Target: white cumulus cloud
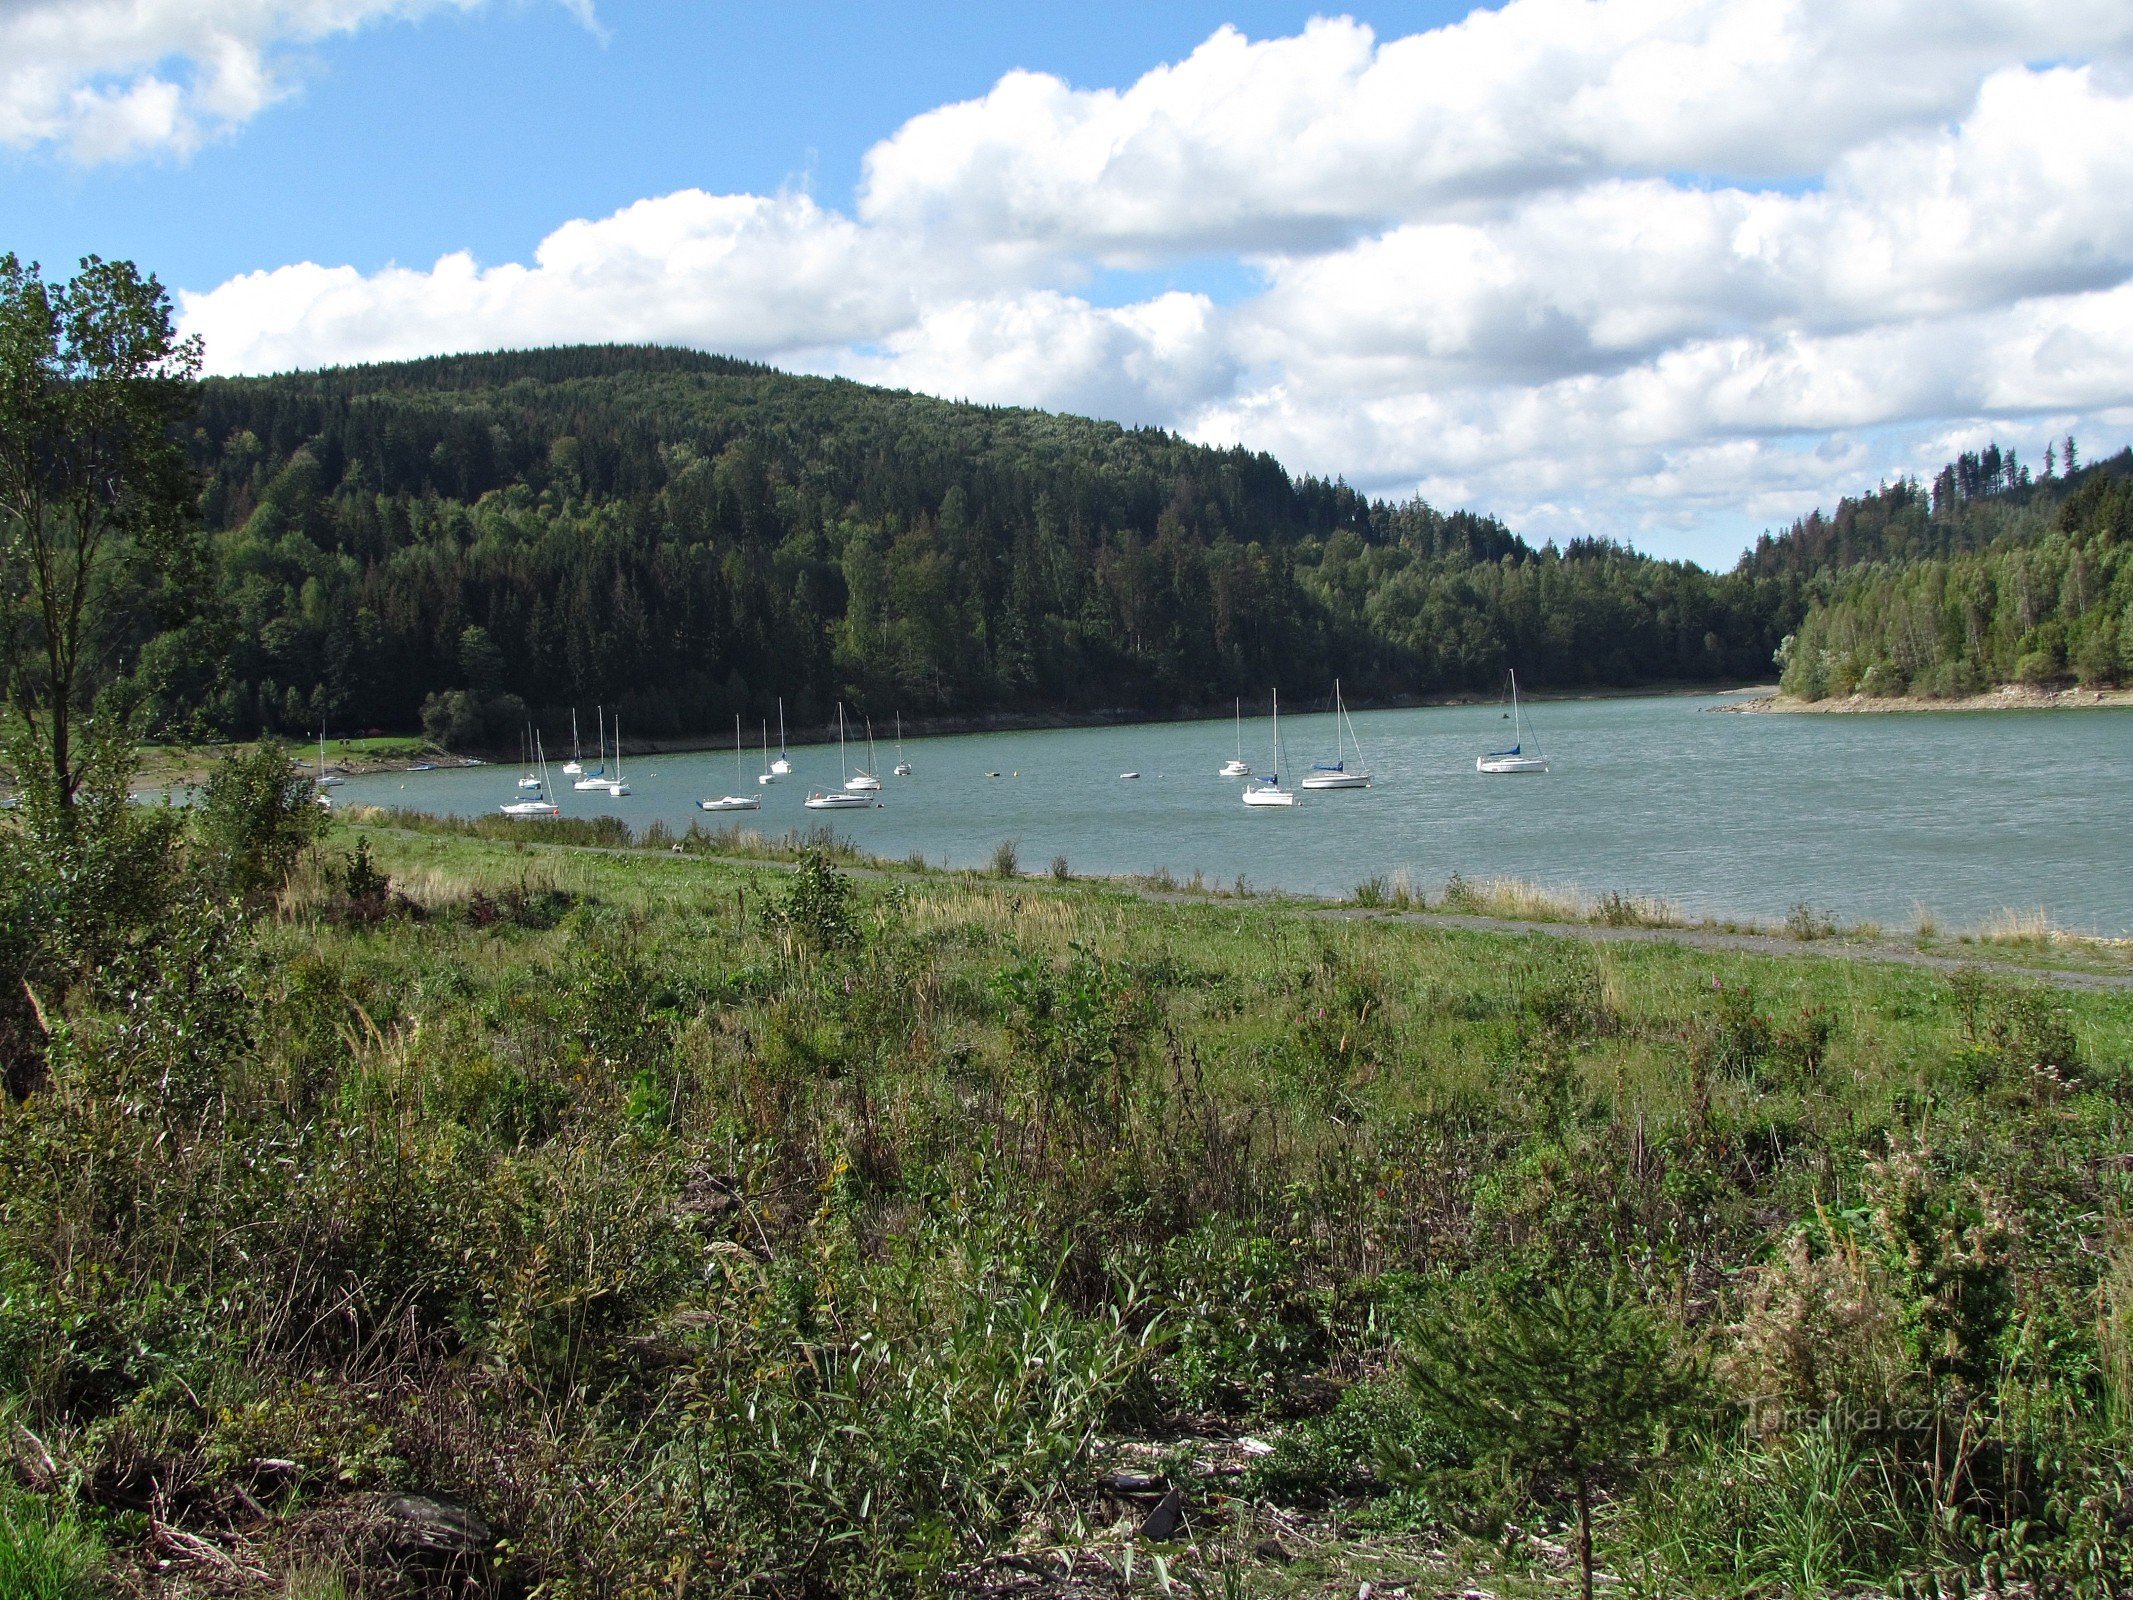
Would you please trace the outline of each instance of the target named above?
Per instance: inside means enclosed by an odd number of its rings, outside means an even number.
[[[440,10],[475,10],[484,0],[5,0],[0,5],[0,148],[58,147],[84,165],[156,154],[186,155],[204,141],[242,125],[291,90],[288,52],[380,22],[411,19]],[[592,26],[591,0],[562,0],[568,9]]]

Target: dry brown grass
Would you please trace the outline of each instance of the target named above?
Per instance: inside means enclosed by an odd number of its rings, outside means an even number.
[[[1597,896],[1576,885],[1549,884],[1506,876],[1472,879],[1455,876],[1447,885],[1439,908],[1449,912],[1522,921],[1577,922],[1640,926],[1685,926],[1690,920],[1683,908],[1672,902],[1649,896],[1628,896],[1612,892]]]
[[[2133,939],[2107,937],[2061,928],[2053,923],[2047,910],[2041,906],[2027,909],[2004,908],[1964,937],[1963,941],[2039,951],[2058,951],[2103,957],[2118,961],[2133,960]]]

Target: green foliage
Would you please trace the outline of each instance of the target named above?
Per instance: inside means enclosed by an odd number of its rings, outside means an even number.
[[[315,802],[310,776],[292,766],[285,746],[265,740],[249,752],[228,755],[213,765],[192,812],[191,825],[206,874],[225,892],[247,901],[273,895],[282,887],[304,849],[323,830],[324,812]]]
[[[1281,1401],[1302,1375],[1320,1366],[1329,1348],[1326,1300],[1309,1285],[1297,1254],[1277,1241],[1217,1220],[1169,1242],[1163,1251],[1161,1276],[1172,1302],[1172,1343],[1158,1377],[1170,1400],[1188,1410],[1238,1413]]]
[[[45,995],[44,1074],[0,1119],[0,1399],[22,1423],[17,1460],[79,1493],[128,1567],[151,1556],[138,1510],[215,1543],[241,1490],[266,1510],[255,1546],[354,1590],[368,1551],[335,1542],[382,1490],[443,1496],[475,1509],[500,1535],[489,1587],[557,1596],[932,1593],[1000,1556],[1090,1545],[1120,1514],[1097,1474],[1151,1458],[1189,1493],[1198,1549],[1165,1553],[1174,1585],[1212,1584],[1245,1495],[1343,1527],[1309,1578],[1355,1585],[1354,1540],[1422,1538],[1500,1579],[1575,1509],[1581,1461],[1592,1537],[1632,1592],[1674,1595],[1949,1582],[1954,1572],[2077,1573],[2100,1598],[2116,1570],[2130,1343],[2121,1061],[2133,1043],[2133,1009],[2115,992],[2019,990],[1801,953],[1777,960],[1643,943],[1615,950],[1379,918],[1329,924],[1280,902],[1137,901],[1112,884],[1013,886],[917,871],[868,887],[820,856],[797,871],[707,853],[589,849],[356,821],[333,871],[299,870],[276,918],[240,917],[172,837],[160,892]],[[1196,1465],[1211,1418],[1272,1443],[1242,1484]],[[387,924],[333,914],[366,875],[410,898]],[[1709,1356],[1708,1405],[1672,1403]]]
[[[860,926],[853,913],[851,880],[820,851],[810,849],[792,875],[782,899],[771,906],[767,914],[773,925],[813,953],[828,954],[852,949],[860,942]]]
[[[155,631],[182,624],[201,581],[201,552],[189,513],[193,482],[175,438],[191,403],[200,340],[176,338],[170,301],[159,283],[128,264],[85,257],[74,279],[52,283],[11,252],[0,255],[0,686],[35,762],[17,765],[18,779],[34,774],[63,814],[102,755],[95,739],[77,745],[77,723],[101,703],[139,696],[113,693]],[[105,703],[105,716],[122,720],[116,703]]]
[[[672,350],[597,348],[449,359],[205,384],[194,443],[231,631],[227,679],[174,675],[168,697],[229,732],[315,729],[321,721],[423,728],[444,745],[511,744],[527,707],[553,732],[572,708],[603,702],[644,734],[701,732],[772,714],[781,694],[796,727],[826,721],[837,699],[874,710],[1165,709],[1262,689],[1277,678],[1346,679],[1361,696],[1494,684],[1509,660],[1536,684],[1757,675],[1798,610],[1795,584],[1654,561],[1608,543],[1535,550],[1486,517],[1370,502],[1340,484],[1291,476],[1269,457],[1073,417],[949,403]]]
[[[390,877],[378,870],[373,861],[367,835],[358,837],[355,849],[347,854],[341,877],[341,891],[350,901],[360,905],[381,904],[390,891]]]
[[[1677,1352],[1666,1324],[1627,1294],[1620,1280],[1579,1274],[1551,1283],[1514,1282],[1474,1297],[1464,1296],[1419,1321],[1409,1337],[1407,1370],[1426,1418],[1465,1440],[1477,1455],[1502,1457],[1527,1473],[1565,1479],[1575,1500],[1582,1591],[1589,1600],[1592,1588],[1591,1493],[1596,1484],[1632,1477],[1702,1389],[1701,1374]]]
[[[2012,1235],[1999,1204],[1976,1182],[1937,1169],[1930,1150],[1902,1148],[1872,1168],[1872,1194],[1901,1305],[1902,1324],[1916,1362],[1929,1379],[1953,1385],[1959,1399],[1985,1391],[2000,1360],[1999,1342],[2014,1306]]]
[[[1033,956],[994,973],[990,986],[1003,1005],[1010,1034],[1023,1056],[1037,1064],[1042,1091],[1062,1102],[1089,1110],[1103,1104],[1116,1111],[1124,1091],[1124,1071],[1138,1057],[1139,1043],[1155,1017],[1147,993],[1132,976],[1086,948],[1075,947],[1063,969],[1044,956]]]
[[[81,1525],[71,1509],[48,1497],[34,1496],[0,1484],[0,1593],[12,1600],[95,1600],[109,1591],[105,1579],[105,1554],[101,1543]]]
[[[2090,468],[2048,521],[2039,515],[1974,548],[1921,560],[1880,563],[1849,569],[1820,582],[1811,608],[1785,647],[1781,682],[1788,692],[1813,700],[1859,693],[1943,697],[1974,693],[2002,684],[2102,686],[2124,682],[2133,668],[2126,622],[2133,597],[2133,479],[2122,456],[2110,469]]]
[[[1301,1419],[1280,1433],[1271,1453],[1252,1464],[1246,1482],[1247,1492],[1289,1505],[1313,1506],[1364,1492],[1420,1490],[1427,1496],[1453,1472],[1471,1465],[1465,1441],[1425,1414],[1414,1387],[1395,1377],[1362,1382],[1344,1389],[1330,1412]]]

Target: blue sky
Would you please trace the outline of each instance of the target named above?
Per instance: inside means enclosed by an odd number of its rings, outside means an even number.
[[[1974,14],[1928,0],[1836,8],[1794,0],[1504,0],[1492,10],[1405,3],[1331,15],[1287,3],[776,8],[613,0],[4,0],[0,24],[0,244],[62,270],[84,251],[134,258],[164,278],[217,371],[262,371],[462,349],[613,339],[670,341],[953,396],[1071,409],[1251,446],[1379,493],[1496,512],[1534,539],[1600,535],[1723,565],[1762,528],[1995,437],[2033,458],[2070,430],[2095,454],[2133,439],[2133,9],[2119,0],[2010,0]]]
[[[51,148],[0,156],[0,214],[12,218],[4,246],[57,266],[90,252],[142,261],[170,283],[204,287],[260,266],[310,259],[373,269],[468,249],[485,262],[523,258],[562,219],[605,215],[636,200],[685,187],[765,193],[796,187],[848,208],[865,150],[914,114],[979,94],[1016,67],[1049,70],[1080,86],[1127,84],[1152,65],[1184,56],[1224,22],[1257,36],[1296,33],[1318,8],[1292,4],[1138,4],[1093,0],[1070,7],[936,4],[779,6],[602,0],[592,28],[559,5],[524,3],[377,27],[308,51],[295,95],[190,157],[82,167]],[[1468,6],[1394,3],[1354,11],[1387,32],[1405,32],[1458,19]],[[1202,260],[1176,275],[1196,283],[1244,283],[1231,265]]]

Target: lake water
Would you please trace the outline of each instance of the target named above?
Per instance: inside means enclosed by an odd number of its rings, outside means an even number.
[[[1922,903],[1948,927],[1972,926],[2004,910],[2044,908],[2059,925],[2114,935],[2133,934],[2133,852],[2126,847],[2127,779],[2133,775],[2133,713],[2111,710],[1840,716],[1713,715],[1722,697],[1665,696],[1540,702],[1528,707],[1531,737],[1552,763],[1546,776],[1480,776],[1473,759],[1509,732],[1493,705],[1364,712],[1352,717],[1376,782],[1370,791],[1306,793],[1293,811],[1247,808],[1217,769],[1236,749],[1230,721],[907,739],[912,778],[889,778],[893,747],[880,745],[884,807],[821,815],[800,806],[808,785],[838,786],[837,746],[794,748],[795,773],[763,791],[764,809],[737,819],[771,834],[828,823],[873,854],[964,866],[986,862],[1001,839],[1015,839],[1025,871],[1064,855],[1076,873],[1202,872],[1210,883],[1342,895],[1364,878],[1403,872],[1432,895],[1452,872],[1666,897],[1696,913],[1778,919],[1801,902],[1850,920],[1908,926]],[[630,759],[631,797],[560,792],[564,813],[715,826],[733,819],[699,813],[694,801],[735,789],[730,751]],[[337,799],[470,815],[514,799],[517,768],[490,767],[351,779]],[[1282,716],[1283,743],[1294,771],[1333,754],[1333,719],[1323,714]],[[1244,756],[1259,769],[1270,764],[1264,715],[1244,722]],[[761,757],[749,751],[743,780],[753,794]]]

